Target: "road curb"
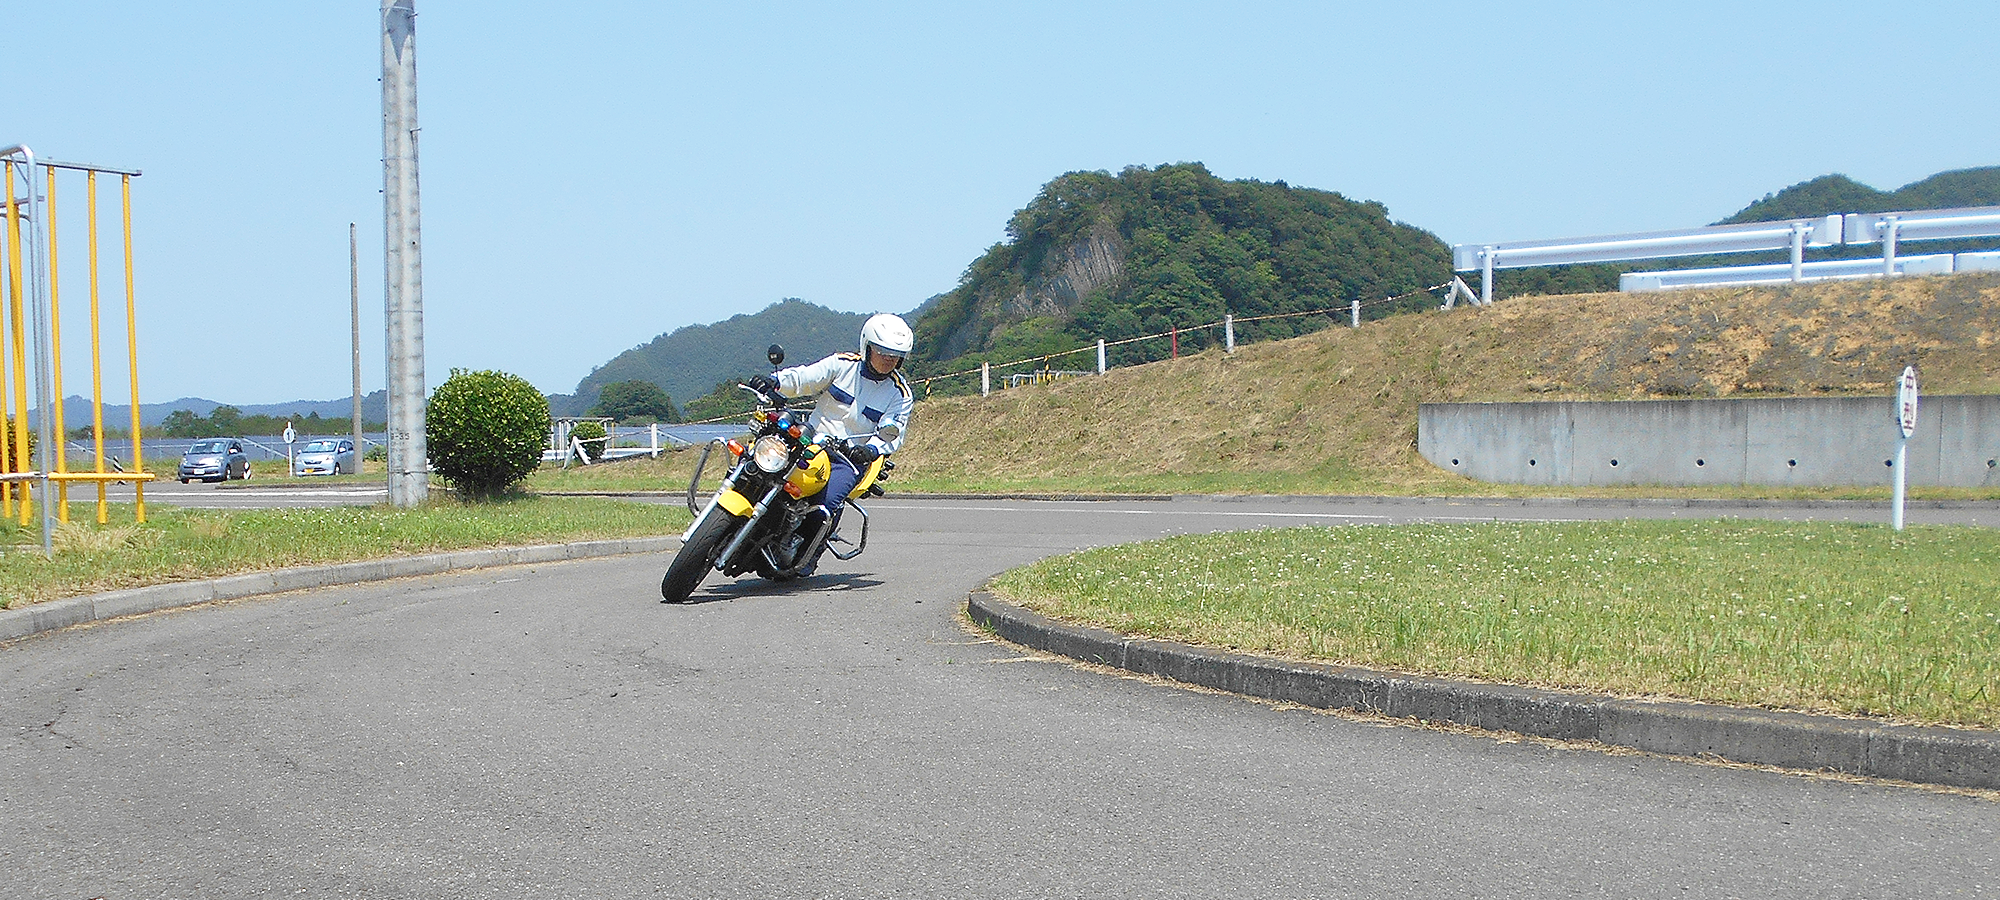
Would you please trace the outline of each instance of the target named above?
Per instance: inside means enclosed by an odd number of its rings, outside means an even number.
[[[2000,734],[1938,727],[1908,726],[1845,718],[1674,701],[1649,701],[1384,672],[1368,669],[1280,660],[1154,639],[1133,638],[1106,630],[1061,623],[977,590],[968,594],[966,610],[972,621],[1007,641],[1069,658],[1224,691],[1322,709],[1342,709],[1563,740],[1583,740],[1659,753],[1970,788],[2000,789]]]
[[[655,552],[678,548],[679,536],[658,536],[542,545],[477,549],[256,572],[207,580],[161,584],[36,603],[19,609],[0,610],[0,642],[85,623],[199,604],[295,590],[435,574],[461,570]]]

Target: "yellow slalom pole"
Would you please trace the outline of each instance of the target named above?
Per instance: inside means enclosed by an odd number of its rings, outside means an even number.
[[[14,180],[15,164],[10,161],[6,167],[6,194],[10,265],[9,294],[9,333],[13,358],[12,385],[14,390],[13,443],[14,450],[12,472],[28,472],[28,440],[26,424],[27,400],[27,354],[25,346],[20,215],[15,200]],[[31,523],[31,504],[26,483],[22,481],[18,520],[24,528]],[[26,181],[32,191],[32,178]]]
[[[130,175],[121,175],[124,236],[124,255],[131,399],[131,430],[133,467],[135,473],[143,473],[141,420],[136,333],[136,306],[131,231]],[[135,514],[137,523],[145,523],[144,482],[142,478],[134,482],[136,495]]]
[[[49,282],[51,341],[51,375],[53,408],[43,412],[52,416],[52,435],[57,444],[51,448],[57,474],[67,473],[65,421],[63,411],[59,293],[57,235],[57,188],[55,167],[46,168],[48,183],[45,210],[46,232],[48,236]],[[56,485],[58,493],[58,521],[68,524],[68,480],[58,480]]]
[[[93,426],[95,457],[95,472],[101,476],[107,471],[105,465],[99,278],[97,200],[96,171],[90,171],[86,173],[87,187],[88,250],[93,396]],[[99,525],[108,524],[107,501],[107,484],[101,477],[97,482],[97,521]]]

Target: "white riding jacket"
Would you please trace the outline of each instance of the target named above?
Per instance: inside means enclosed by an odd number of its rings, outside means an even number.
[[[868,379],[861,373],[865,363],[858,353],[838,353],[812,364],[783,369],[774,373],[781,394],[795,398],[816,395],[816,405],[808,424],[819,434],[844,439],[867,438],[866,442],[885,455],[898,451],[905,437],[914,401],[911,389],[898,370],[879,380]]]

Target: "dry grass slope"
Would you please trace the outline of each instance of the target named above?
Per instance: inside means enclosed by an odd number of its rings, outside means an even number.
[[[1785,287],[1517,298],[1488,307],[1401,316],[1278,342],[1245,346],[1229,358],[1216,351],[1044,386],[919,402],[911,443],[900,456],[903,488],[965,487],[1060,489],[1071,472],[1087,473],[1106,489],[1171,491],[1501,493],[1437,470],[1415,453],[1417,406],[1424,402],[1888,394],[1903,365],[1918,364],[1926,393],[2000,393],[2000,273]]]

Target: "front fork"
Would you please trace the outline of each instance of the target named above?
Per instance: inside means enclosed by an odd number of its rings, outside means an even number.
[[[733,559],[755,530],[756,525],[778,496],[784,493],[786,482],[780,479],[754,506],[748,514],[746,523],[740,527],[736,535],[727,547],[716,559],[715,568],[721,571]],[[715,505],[712,501],[711,508]]]

